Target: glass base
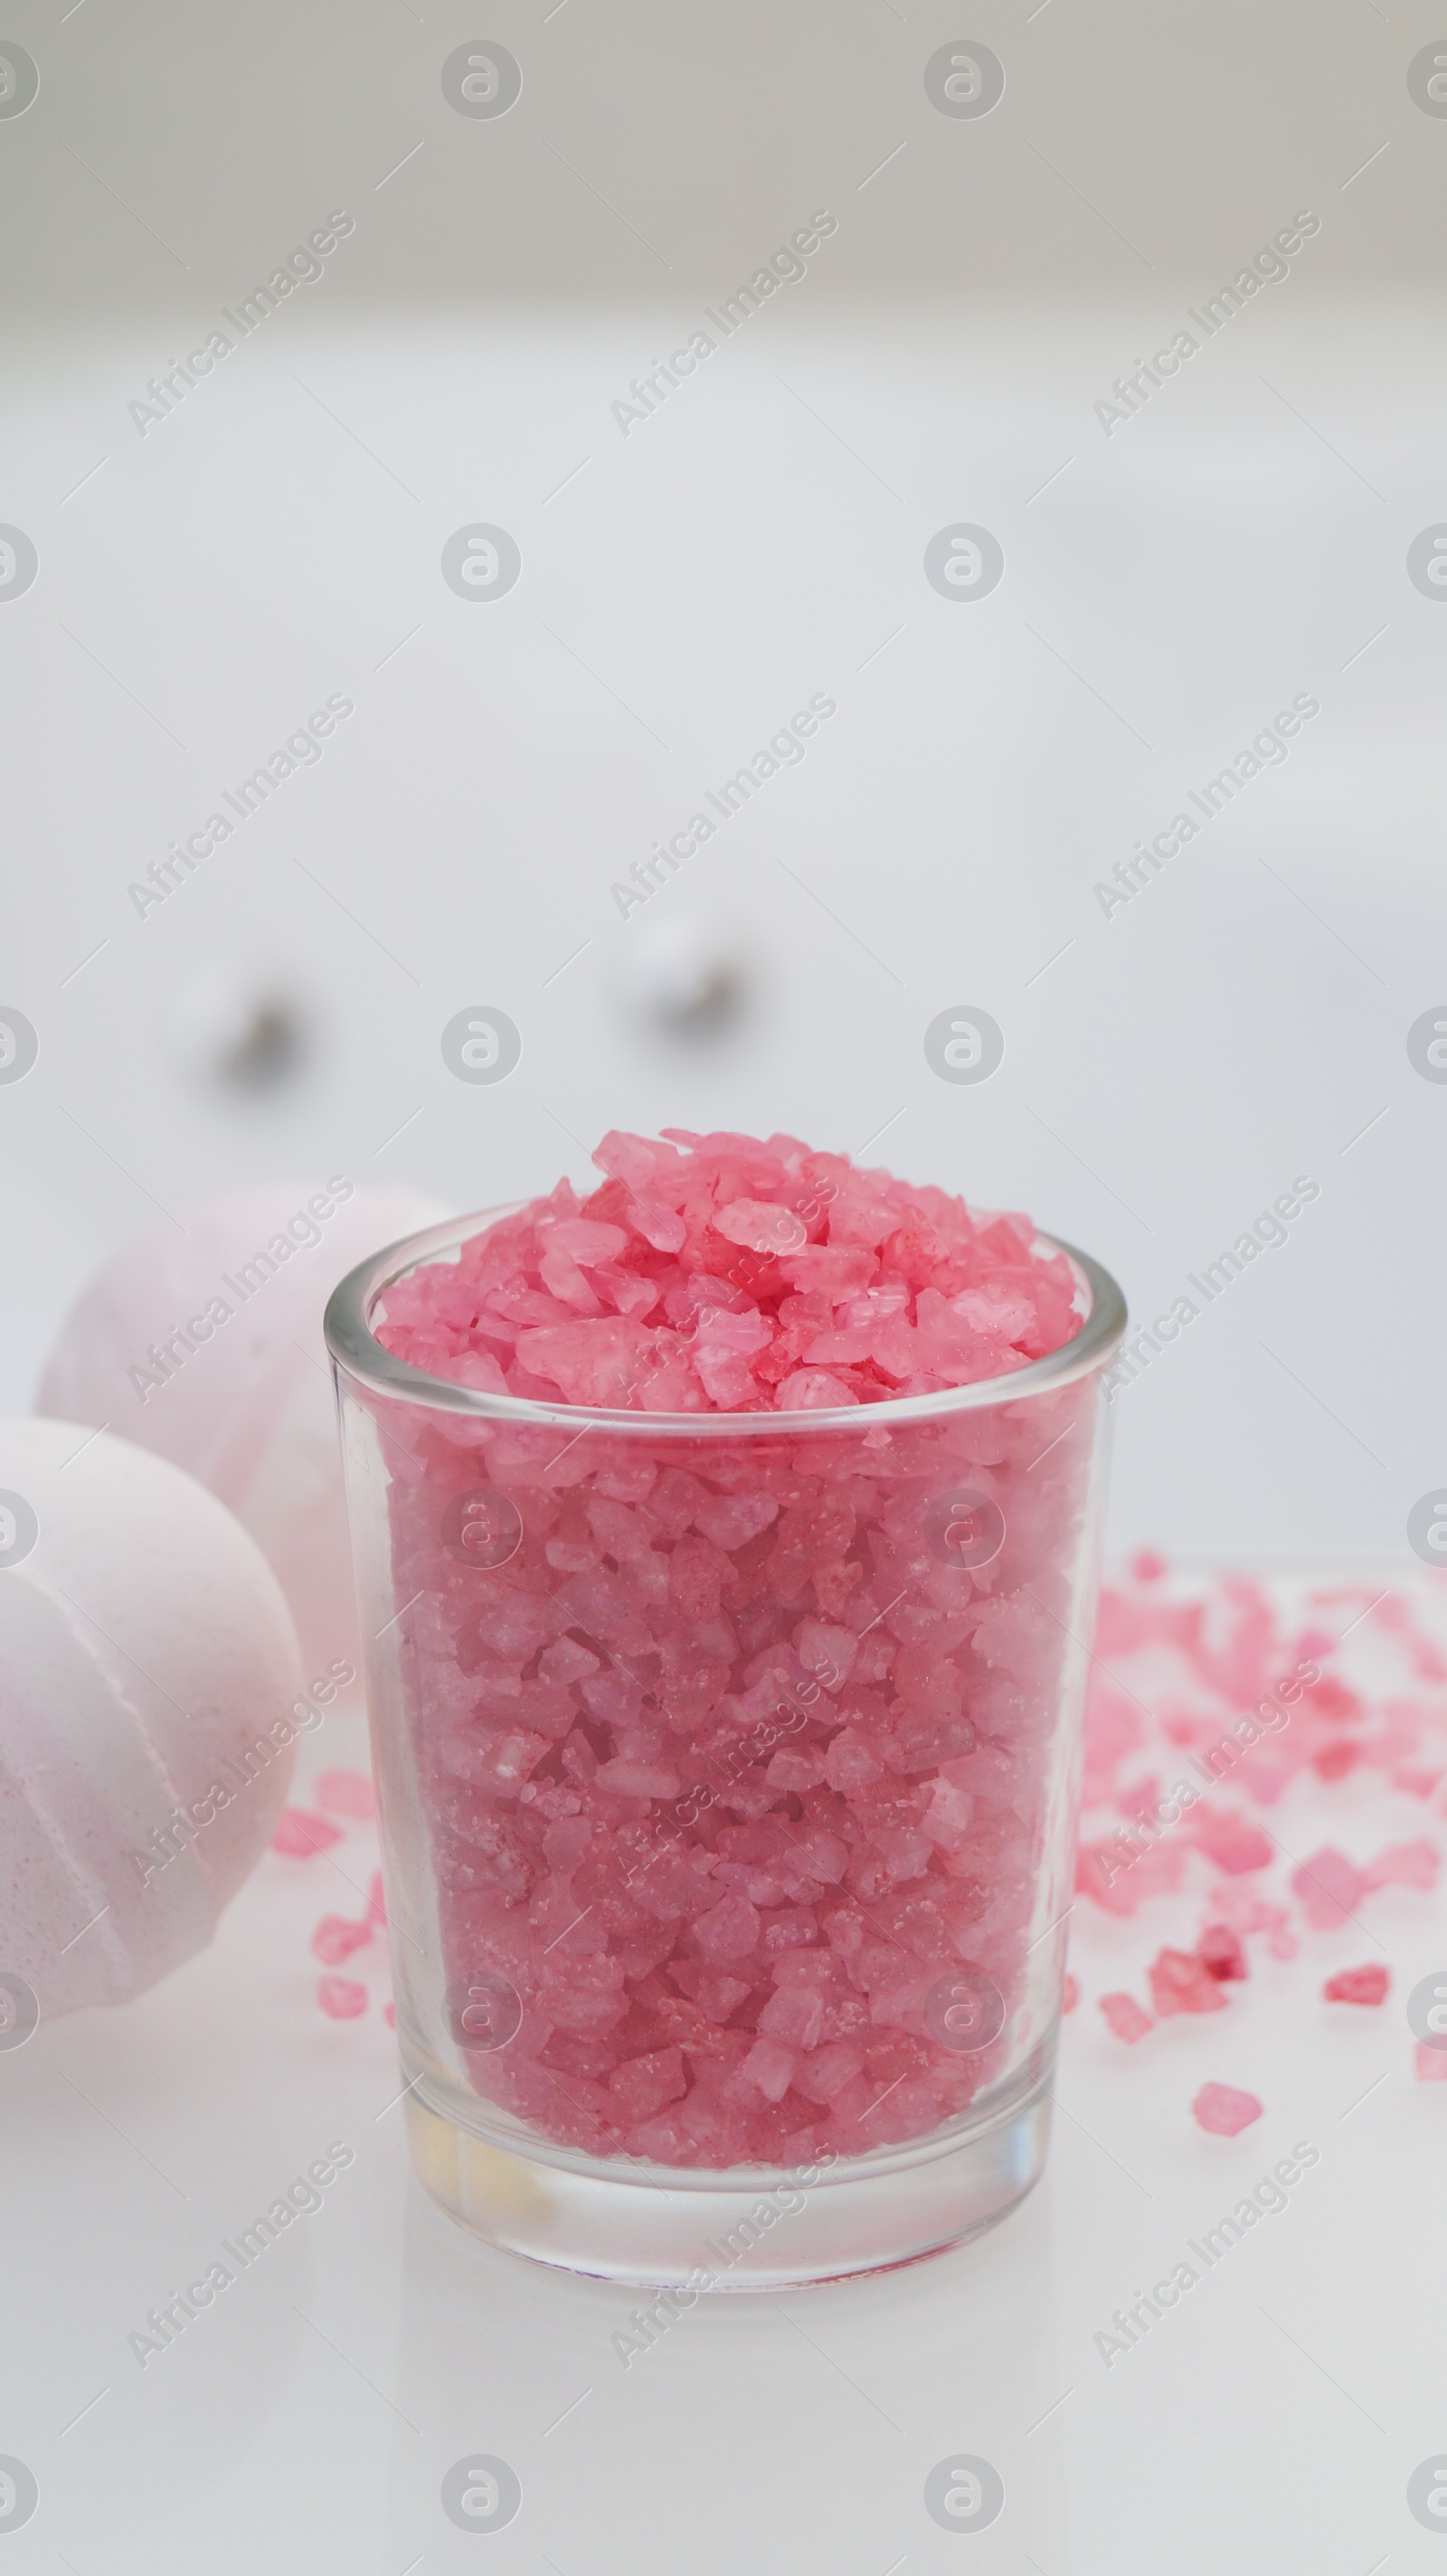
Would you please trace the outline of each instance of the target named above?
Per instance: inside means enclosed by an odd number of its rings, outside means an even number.
[[[583,2159],[539,2141],[487,2136],[429,2100],[421,2072],[404,2099],[411,2154],[422,2185],[448,2215],[493,2247],[566,2270],[654,2291],[761,2291],[828,2281],[904,2265],[963,2242],[998,2223],[1038,2180],[1048,2151],[1050,2061],[1043,2049],[978,2118],[910,2145],[812,2168],[691,2171]]]

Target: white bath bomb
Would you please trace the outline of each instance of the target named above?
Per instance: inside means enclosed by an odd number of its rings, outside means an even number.
[[[223,1501],[254,1537],[282,1583],[296,1620],[309,1672],[343,1656],[361,1669],[334,1401],[321,1327],[325,1304],[335,1283],[369,1254],[448,1213],[412,1191],[362,1191],[340,1175],[327,1182],[290,1181],[218,1196],[183,1211],[184,1229],[169,1224],[125,1246],[95,1277],[71,1312],[44,1372],[36,1410],[113,1431],[180,1465]]]
[[[149,1452],[75,1424],[34,1418],[0,1423],[0,1968],[33,1988],[43,2019],[89,2003],[121,2001],[145,1989],[210,1942],[220,1913],[267,1845],[284,1802],[303,1701],[299,1642],[280,1587],[255,1544],[211,1494]]]

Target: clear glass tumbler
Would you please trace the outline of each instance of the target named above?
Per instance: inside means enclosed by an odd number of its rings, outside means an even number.
[[[707,2289],[766,2288],[884,2268],[960,2241],[999,2220],[1043,2170],[1073,1868],[1084,1681],[1095,1607],[1107,1444],[1103,1374],[1125,1328],[1124,1300],[1108,1273],[1066,1244],[1082,1325],[1070,1343],[1011,1375],[928,1396],[815,1412],[674,1415],[515,1400],[421,1373],[374,1338],[392,1285],[515,1211],[506,1208],[441,1225],[382,1251],[339,1284],[328,1310],[363,1627],[407,2122],[418,2175],[442,2208],[489,2242],[554,2265],[670,2292],[676,2310]]]

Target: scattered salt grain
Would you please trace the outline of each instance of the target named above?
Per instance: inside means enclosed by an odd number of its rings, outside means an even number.
[[[1113,2034],[1127,2044],[1135,2044],[1154,2027],[1153,2021],[1134,1998],[1123,1990],[1106,1994],[1099,1998],[1099,2008]]]
[[[1361,2006],[1380,2006],[1385,1999],[1390,1987],[1390,1974],[1387,1968],[1379,1964],[1366,1965],[1337,1972],[1325,1981],[1322,1990],[1324,1999],[1330,2002],[1341,2002]]]
[[[286,1856],[311,1857],[342,1839],[340,1829],[323,1816],[294,1808],[283,1808],[272,1837],[271,1848]]]
[[[1177,2014],[1200,2014],[1225,2009],[1226,2001],[1217,1976],[1201,1957],[1169,1947],[1163,1948],[1147,1971],[1156,2014],[1162,2018]]]
[[[316,1992],[320,2009],[331,2018],[341,2020],[359,2017],[367,2008],[367,1989],[360,1982],[329,1974],[318,1981]]]
[[[352,1769],[333,1769],[321,1774],[313,1785],[317,1804],[331,1814],[359,1821],[370,1819],[376,1814],[376,1802],[372,1782],[366,1773]]]
[[[1191,2105],[1192,2114],[1201,2128],[1214,2135],[1234,2137],[1261,2117],[1263,2106],[1259,2099],[1248,2092],[1211,2081],[1200,2088]]]

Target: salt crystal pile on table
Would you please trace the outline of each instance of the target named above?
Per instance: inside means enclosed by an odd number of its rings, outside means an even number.
[[[322,1813],[293,1808],[283,1810],[270,1848],[288,1860],[313,1861],[344,1840],[343,1828],[329,1821],[335,1815],[352,1824],[371,1824],[376,1818],[376,1799],[370,1776],[355,1769],[329,1769],[315,1779],[312,1792]],[[310,1945],[314,1958],[333,1971],[373,1943],[375,1931],[385,1925],[379,1873],[374,1870],[365,1911],[357,1918],[330,1912],[323,1915],[312,1933]],[[317,1980],[315,1991],[318,2007],[332,2020],[358,2018],[367,2011],[369,1989],[355,1979],[328,1974]],[[340,1877],[347,1880],[349,1871],[334,1864]]]
[[[1327,1942],[1371,1938],[1378,1895],[1422,1898],[1437,1886],[1447,1749],[1447,1587],[1434,1581],[1406,1588],[1219,1576],[1171,1579],[1164,1558],[1152,1551],[1102,1593],[1086,1725],[1085,1812],[1078,1860],[1074,1960],[1080,1970],[1095,1947],[1091,1922],[1140,1927],[1138,1976],[1153,2013],[1116,1981],[1095,1999],[1110,2031],[1134,2046],[1170,2017],[1242,2009],[1238,1990],[1251,1976],[1253,1947],[1284,1964]],[[1314,1980],[1325,2003],[1380,2008],[1393,1980],[1384,1956]],[[1375,1848],[1362,1820],[1406,1813],[1426,1807],[1437,1832],[1408,1832]],[[1201,2126],[1222,2128],[1224,2086],[1207,2085],[1192,2108]],[[1413,2062],[1420,2081],[1447,2079],[1447,2053],[1419,2045]],[[1119,1980],[1119,1931],[1104,1952]],[[1219,2059],[1224,2022],[1212,2020],[1212,2051]],[[1342,1818],[1320,1841],[1322,1813]],[[1158,1948],[1163,1922],[1175,1940]]]
[[[473,1239],[455,1264],[426,1265],[389,1291],[378,1339],[414,1366],[466,1384],[546,1401],[670,1412],[831,1407],[920,1394],[1005,1374],[1057,1348],[1080,1328],[1069,1264],[1035,1255],[1036,1227],[1024,1216],[972,1214],[961,1200],[777,1137],[768,1141],[665,1129],[669,1143],[610,1133],[593,1158],[610,1177],[583,1202],[564,1179],[549,1196]],[[740,1548],[776,1515],[771,1494],[741,1490],[715,1507],[717,1548]]]
[[[521,1996],[525,2019],[507,2046],[466,2060],[476,2090],[565,2145],[699,2167],[786,2161],[825,2146],[851,2155],[935,2131],[1048,2034],[1057,1973],[1049,1948],[1029,1962],[1063,1784],[1058,1732],[1075,1541],[1085,1511],[1096,1386],[1080,1379],[1015,1411],[958,1412],[869,1434],[870,1407],[1012,1374],[1068,1342],[1082,1322],[1076,1275],[1020,1215],[990,1215],[790,1140],[671,1132],[666,1143],[609,1135],[595,1157],[607,1178],[586,1200],[558,1189],[387,1289],[376,1338],[415,1368],[499,1395],[649,1414],[764,1416],[764,1437],[657,1443],[590,1430],[576,1441],[446,1414],[398,1419],[388,1451],[392,1558],[404,1682],[448,1980],[489,1972]],[[1007,1538],[974,1566],[932,1540],[929,1509],[962,1483],[982,1488]],[[943,2019],[935,1989],[963,1960],[1003,1998],[1017,2057]],[[446,1513],[484,1480],[509,1498],[481,1558],[463,1562]],[[807,1436],[797,1417],[844,1409],[859,1428]]]

